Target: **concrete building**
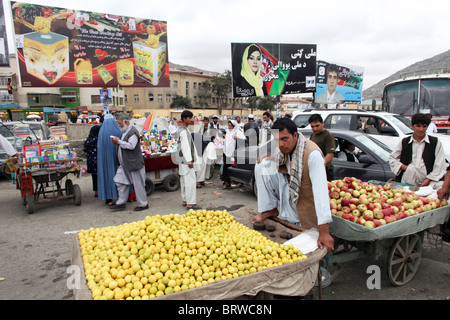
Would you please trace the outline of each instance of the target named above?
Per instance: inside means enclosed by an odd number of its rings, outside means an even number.
[[[171,116],[177,113],[176,110],[171,110],[170,106],[176,96],[186,97],[190,99],[192,105],[191,109],[195,115],[207,116],[218,113],[218,98],[211,96],[207,96],[203,86],[203,82],[212,78],[215,74],[182,70],[172,68],[170,70],[170,87],[149,87],[145,88],[139,87],[125,87],[125,104],[132,110],[134,114],[139,114],[145,116],[151,113],[157,116]],[[246,105],[242,98],[233,99],[231,92],[222,104],[228,106],[222,110],[224,114],[228,114],[231,110],[234,103],[234,111],[240,111]]]
[[[25,120],[28,115],[37,114],[45,121],[55,121],[59,112],[64,111],[69,119],[75,118],[81,114],[92,115],[101,113],[104,109],[104,105],[100,100],[100,92],[103,88],[85,87],[21,87],[15,54],[10,54],[10,67],[0,67],[0,118],[14,120]],[[181,110],[171,109],[170,105],[176,96],[186,97],[190,99],[192,107],[189,107],[197,118],[221,113],[218,110],[219,103],[218,98],[206,93],[203,87],[203,82],[214,77],[213,73],[190,71],[170,68],[170,87],[117,87],[109,88],[112,100],[107,104],[109,111],[125,111],[137,115],[145,116],[149,115],[169,117],[179,115]],[[245,118],[250,112],[244,98],[233,99],[231,91],[222,103],[222,116],[227,117],[238,115]],[[8,92],[8,83],[12,84],[12,91]]]
[[[66,112],[67,116],[77,116],[83,113],[89,115],[103,112],[103,104],[100,100],[100,90],[103,88],[93,88],[89,87],[83,88],[75,87],[71,88],[65,87],[21,87],[15,54],[10,54],[10,67],[0,67],[0,118],[4,120],[8,119],[13,120],[25,120],[27,115],[34,114],[40,115],[43,120],[47,121],[53,119],[56,114],[63,110]],[[111,111],[124,111],[126,107],[124,103],[124,92],[123,88],[110,88],[112,101],[107,105]],[[8,92],[8,83],[11,83],[12,88],[12,92]]]

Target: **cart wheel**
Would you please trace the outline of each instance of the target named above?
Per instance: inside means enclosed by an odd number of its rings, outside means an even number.
[[[27,194],[25,197],[26,201],[26,205],[27,213],[29,214],[33,214],[35,210],[35,205],[34,196]]]
[[[81,205],[81,201],[82,197],[81,194],[81,190],[78,184],[74,184],[72,187],[74,197],[73,198],[73,202],[76,206],[80,206]]]
[[[155,188],[152,180],[150,179],[146,179],[145,182],[145,187],[147,196],[149,196],[153,193],[154,189]]]
[[[397,239],[392,246],[388,257],[387,266],[389,279],[394,286],[400,286],[409,282],[414,276],[418,269],[421,258],[422,244],[418,234],[412,234]]]
[[[163,184],[166,191],[170,192],[177,191],[180,187],[180,180],[178,176],[174,174],[170,174],[164,179]]]
[[[66,195],[72,195],[74,192],[73,183],[71,179],[67,179],[65,182],[65,189]]]

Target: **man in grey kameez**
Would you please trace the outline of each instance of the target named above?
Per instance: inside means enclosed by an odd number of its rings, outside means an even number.
[[[134,208],[134,211],[139,211],[149,209],[145,187],[145,167],[140,145],[140,140],[139,133],[135,127],[130,122],[130,115],[126,113],[121,113],[116,116],[116,120],[121,128],[123,133],[121,138],[111,136],[111,141],[119,147],[118,152],[118,160],[120,165],[113,180],[117,187],[119,197],[116,204],[110,208],[116,211],[125,210],[125,206],[129,196],[130,186],[133,185],[136,196],[138,206]]]

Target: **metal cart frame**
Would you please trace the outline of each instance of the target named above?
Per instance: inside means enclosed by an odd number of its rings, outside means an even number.
[[[335,250],[324,257],[321,262],[322,266],[326,268],[333,267],[337,267],[337,270],[330,276],[333,280],[339,273],[343,263],[358,259],[364,256],[369,256],[377,260],[383,255],[387,253],[387,262],[386,269],[388,277],[392,285],[397,286],[401,286],[412,280],[418,269],[421,261],[422,245],[425,233],[428,229],[444,223],[449,219],[450,210],[450,206],[445,206],[402,219],[373,229],[368,228],[337,216],[333,216],[333,221],[330,225],[330,233],[335,240]]]
[[[75,159],[70,159],[50,161],[42,163],[34,163],[20,164],[16,180],[17,188],[21,190],[22,201],[28,214],[34,213],[36,209],[36,204],[46,203],[59,200],[68,199],[72,199],[75,205],[80,206],[82,198],[81,194],[81,190],[78,184],[73,184],[72,180],[67,178],[68,174],[78,175],[80,170],[78,165],[67,165],[68,162],[81,161],[80,157]],[[58,163],[62,166],[43,168],[29,170],[28,167],[36,165],[41,166],[54,164]],[[64,189],[61,180],[66,177],[64,184]]]

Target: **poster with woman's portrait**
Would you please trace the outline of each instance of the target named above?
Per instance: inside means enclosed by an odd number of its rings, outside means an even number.
[[[256,43],[231,43],[232,59],[233,97],[244,97],[315,92],[316,86],[316,45],[306,44],[278,44]]]

